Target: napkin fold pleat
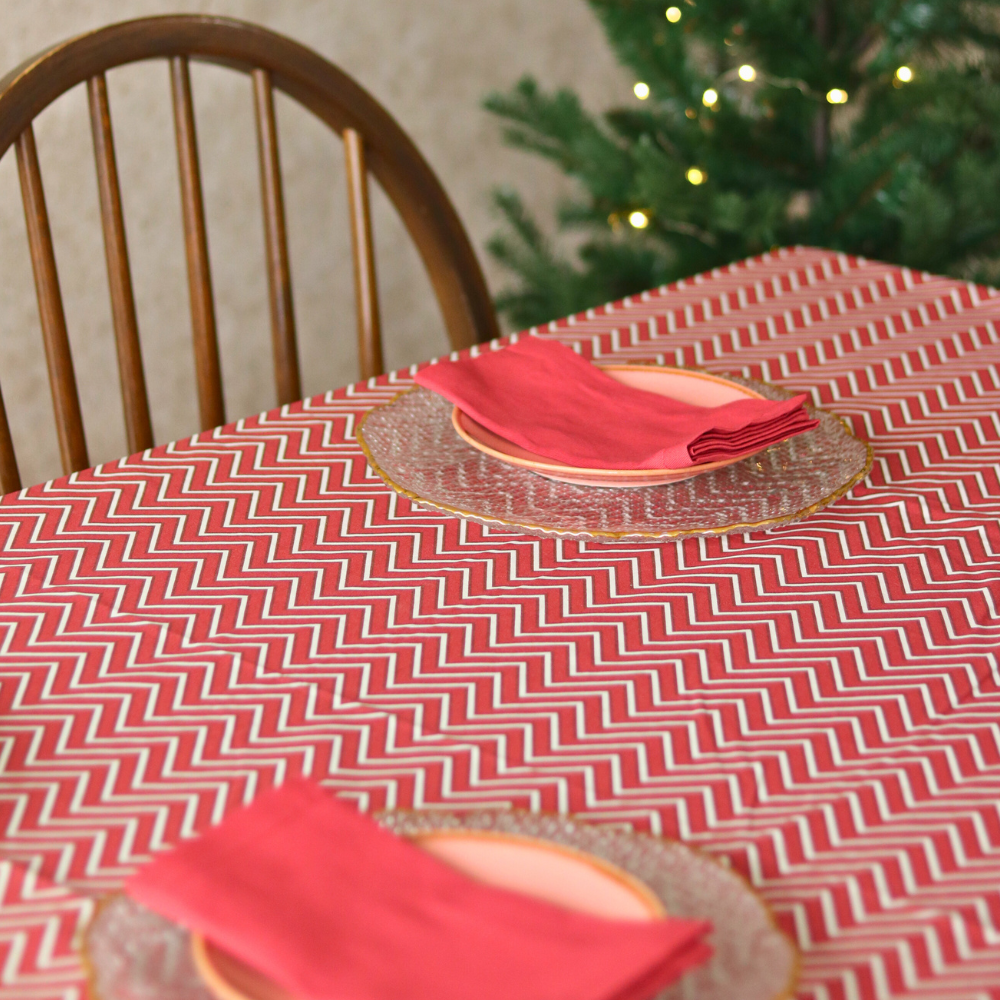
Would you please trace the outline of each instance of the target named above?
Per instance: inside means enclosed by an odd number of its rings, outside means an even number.
[[[441,395],[487,429],[538,456],[580,468],[607,469],[677,469],[753,453],[818,425],[804,410],[805,393],[780,401],[749,397],[716,407],[702,407],[622,384],[556,340],[538,336],[525,336],[500,350],[485,350],[478,356],[438,362],[416,373],[416,383]]]
[[[710,927],[705,921],[668,918],[645,921],[605,920],[476,881],[392,833],[311,782],[297,780],[264,794],[197,838],[157,857],[130,879],[126,891],[148,907],[198,932],[304,1000],[503,1000],[646,1000],[711,954],[703,939]]]
[[[736,454],[742,454],[754,451],[809,430],[817,425],[817,421],[809,417],[801,407],[775,419],[732,431],[708,430],[689,445],[689,453],[694,462],[698,464],[725,460]]]

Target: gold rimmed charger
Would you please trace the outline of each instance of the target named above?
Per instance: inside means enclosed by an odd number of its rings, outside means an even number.
[[[855,437],[845,422],[831,412],[805,407],[820,422],[818,427],[732,464],[682,481],[649,487],[597,488],[554,481],[508,463],[469,445],[454,431],[451,403],[419,386],[368,412],[357,431],[358,441],[371,467],[391,488],[422,506],[496,528],[538,535],[601,541],[669,539],[685,536],[744,532],[774,527],[807,517],[843,496],[869,473],[873,457],[869,445]],[[730,381],[776,401],[795,394],[761,381],[728,376]]]
[[[483,810],[460,813],[400,810],[381,813],[376,818],[386,827],[403,836],[416,839],[443,832],[544,844],[586,859],[608,872],[617,872],[652,898],[658,908],[673,916],[709,919],[714,928],[709,940],[715,952],[706,964],[689,972],[658,996],[657,1000],[675,1000],[695,996],[702,1000],[786,1000],[794,995],[800,959],[795,945],[776,923],[767,904],[742,876],[700,851],[676,841],[608,826],[592,825],[570,816],[532,813],[516,810]],[[210,990],[194,962],[192,936],[183,928],[141,906],[126,895],[115,895],[102,902],[83,935],[81,945],[88,976],[89,995],[95,1000],[132,1000],[139,996],[171,996],[186,1000],[247,999],[229,972],[209,963],[216,973]],[[289,995],[274,984],[270,1000]],[[199,953],[204,966],[206,953],[202,945]]]

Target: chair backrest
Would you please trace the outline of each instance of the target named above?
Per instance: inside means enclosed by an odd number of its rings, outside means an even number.
[[[200,421],[204,430],[226,422],[189,70],[190,59],[219,64],[250,75],[258,142],[275,375],[279,405],[301,398],[273,89],[277,88],[304,106],[343,137],[354,264],[360,367],[364,378],[383,372],[380,326],[367,180],[370,169],[398,212],[428,270],[453,348],[463,348],[498,336],[496,319],[479,265],[457,213],[425,159],[387,111],[343,72],[311,50],[287,38],[252,24],[211,16],[165,16],[118,23],[53,46],[0,79],[0,156],[15,146],[63,472],[85,469],[89,463],[32,122],[43,109],[73,86],[87,84],[115,337],[129,449],[138,452],[153,444],[124,225],[105,73],[115,67],[147,59],[168,59],[179,167]],[[3,400],[0,394],[0,492],[10,492],[21,485]]]

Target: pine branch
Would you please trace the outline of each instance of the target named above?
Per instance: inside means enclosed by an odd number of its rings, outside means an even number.
[[[574,254],[546,238],[520,202],[497,196],[505,227],[490,246],[518,283],[498,300],[511,319],[536,321],[588,305],[781,245],[800,241],[953,273],[1000,274],[1000,19],[996,0],[683,0],[673,21],[665,19],[663,0],[588,0],[621,63],[649,87],[649,101],[591,116],[569,90],[547,94],[527,78],[506,94],[492,94],[485,105],[503,120],[507,142],[552,161],[577,182],[577,195],[558,209],[557,228],[589,235]],[[832,104],[838,89],[848,94],[847,108]]]

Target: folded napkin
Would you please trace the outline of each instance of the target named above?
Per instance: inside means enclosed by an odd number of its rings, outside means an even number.
[[[710,927],[706,922],[676,919],[629,921],[600,919],[475,881],[394,834],[309,782],[295,781],[263,795],[201,836],[157,857],[130,879],[126,890],[141,903],[198,932],[304,1000],[572,1000],[644,1000],[708,957],[711,949],[700,940]]]
[[[422,370],[416,376],[417,383],[445,397],[489,430],[537,455],[580,468],[617,469],[677,469],[753,453],[818,425],[804,410],[805,393],[783,401],[747,398],[718,407],[699,407],[621,384],[556,340],[528,335],[498,351],[485,351],[478,357],[441,361]]]

